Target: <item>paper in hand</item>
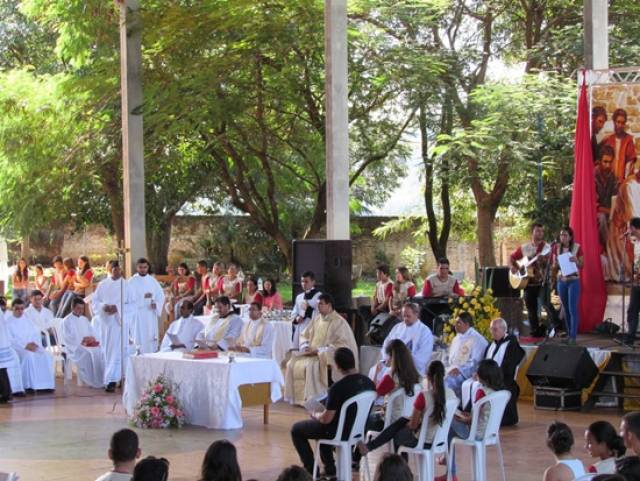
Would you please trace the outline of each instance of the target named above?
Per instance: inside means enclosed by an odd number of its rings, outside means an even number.
[[[322,404],[318,398],[310,398],[304,403],[304,407],[310,414],[321,412],[325,410],[325,406]]]
[[[558,262],[562,275],[566,277],[577,274],[578,270],[577,264],[569,259],[574,256],[569,252],[558,255]]]

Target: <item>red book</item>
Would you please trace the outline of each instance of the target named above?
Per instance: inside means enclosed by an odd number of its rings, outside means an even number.
[[[218,351],[191,351],[189,352],[183,352],[182,357],[186,359],[205,359],[218,358]]]

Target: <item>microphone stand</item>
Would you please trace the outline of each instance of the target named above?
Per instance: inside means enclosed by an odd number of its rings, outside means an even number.
[[[549,259],[545,268],[543,276],[542,288],[543,306],[547,312],[547,319],[550,325],[546,331],[544,340],[539,345],[545,345],[549,341],[551,329],[553,329],[555,334],[556,325],[551,326],[554,316],[550,310],[553,309],[550,298],[551,292],[549,284],[549,277],[553,255],[553,250],[557,244],[557,242],[553,241],[550,246]]]

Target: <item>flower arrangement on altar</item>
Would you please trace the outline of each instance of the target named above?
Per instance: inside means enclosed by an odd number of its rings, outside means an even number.
[[[479,287],[475,287],[469,296],[457,298],[450,298],[449,303],[452,309],[452,314],[448,322],[444,325],[442,338],[441,340],[445,345],[450,345],[456,333],[454,326],[459,314],[466,311],[473,317],[474,322],[473,327],[489,341],[491,341],[490,324],[492,320],[501,316],[500,310],[495,307],[495,299],[491,289],[484,290]]]
[[[184,412],[176,396],[179,388],[162,374],[155,379],[149,382],[134,410],[134,413],[130,421],[131,425],[140,428],[164,429],[171,428],[181,428],[185,422]]]

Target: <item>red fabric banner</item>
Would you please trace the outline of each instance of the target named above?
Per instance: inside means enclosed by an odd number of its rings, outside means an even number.
[[[574,231],[575,239],[582,247],[584,254],[584,264],[580,274],[581,289],[579,310],[580,319],[579,332],[591,332],[597,324],[602,322],[607,299],[607,293],[600,258],[600,247],[596,217],[596,194],[594,176],[594,165],[592,157],[590,122],[590,114],[587,97],[587,90],[584,80],[579,95],[574,151],[574,178],[570,218],[570,225]]]

